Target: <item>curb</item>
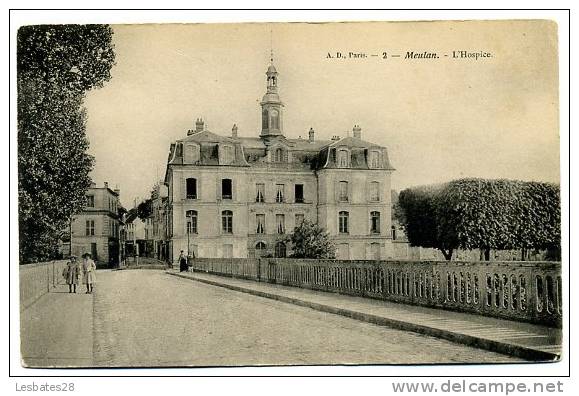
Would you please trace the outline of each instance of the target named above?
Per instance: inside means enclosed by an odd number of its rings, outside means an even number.
[[[536,362],[555,362],[560,360],[560,356],[557,354],[503,342],[440,329],[408,322],[331,306],[276,294],[204,279],[196,278],[178,273],[166,272],[167,274],[178,277],[253,295],[313,309],[319,311],[338,315],[365,322],[426,335],[465,345],[520,358]]]

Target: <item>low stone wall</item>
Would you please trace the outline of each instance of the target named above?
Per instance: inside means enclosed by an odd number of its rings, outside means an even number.
[[[64,282],[62,274],[63,270],[66,265],[67,260],[49,261],[48,262],[22,265],[19,266],[20,304],[20,309],[22,310],[27,308],[57,285]]]
[[[560,262],[519,262],[405,261],[369,261],[273,259],[200,259],[192,259],[190,263],[193,270],[215,274],[299,287],[386,300],[409,304],[460,311],[557,327],[562,326],[562,290],[561,267]]]

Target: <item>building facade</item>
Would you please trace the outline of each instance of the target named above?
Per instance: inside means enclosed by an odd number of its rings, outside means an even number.
[[[273,64],[268,67],[266,92],[260,104],[261,130],[255,137],[240,137],[235,123],[229,136],[219,135],[206,129],[202,119],[197,120],[195,129],[187,131],[187,136],[171,144],[164,182],[168,188],[167,221],[168,256],[175,261],[181,250],[197,257],[253,257],[262,256],[285,257],[291,255],[291,247],[284,241],[295,226],[305,219],[319,224],[329,232],[337,247],[337,259],[382,259],[392,257],[390,183],[392,168],[385,147],[363,140],[361,128],[355,124],[351,136],[340,138],[335,136],[330,140],[317,140],[313,129],[309,130],[307,139],[286,138],[284,131],[284,107],[278,92],[278,74]]]
[[[105,182],[103,187],[98,187],[94,184],[87,190],[85,208],[80,214],[73,216],[70,227],[71,243],[70,252],[78,257],[85,253],[90,253],[99,266],[106,267],[117,267],[120,259],[120,221],[118,212],[120,204],[119,199],[120,190],[113,190],[109,188],[108,183]]]

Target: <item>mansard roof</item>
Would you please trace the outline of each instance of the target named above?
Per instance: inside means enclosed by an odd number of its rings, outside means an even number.
[[[381,165],[378,169],[394,170],[389,161],[387,150],[385,147],[363,140],[357,137],[347,137],[336,140],[315,140],[311,142],[307,139],[299,138],[289,139],[282,135],[278,136],[258,137],[232,137],[220,135],[207,130],[203,130],[178,140],[171,145],[168,163],[177,165],[186,164],[184,160],[184,147],[190,142],[195,144],[199,147],[198,160],[191,165],[200,165],[225,166],[219,162],[219,148],[225,145],[234,147],[234,159],[226,166],[255,167],[269,167],[293,169],[312,170],[340,168],[337,163],[337,151],[341,148],[346,148],[349,152],[349,169],[369,169],[370,151],[379,151],[382,155]],[[268,161],[268,151],[277,148],[277,145],[291,154],[287,162],[275,163]]]

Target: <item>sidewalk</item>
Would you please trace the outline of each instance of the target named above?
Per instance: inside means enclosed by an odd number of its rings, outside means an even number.
[[[77,294],[69,294],[67,285],[61,284],[43,296],[31,306],[20,313],[21,325],[21,362],[24,367],[38,368],[61,367],[93,367],[93,295],[84,294],[86,290],[83,284],[77,286]]]
[[[167,270],[168,274],[263,297],[348,317],[362,321],[441,338],[462,344],[522,358],[533,361],[555,361],[560,359],[562,339],[562,330],[543,326],[444,310],[395,303],[391,302],[272,284],[195,272],[180,273],[175,270]]]

